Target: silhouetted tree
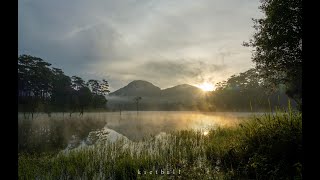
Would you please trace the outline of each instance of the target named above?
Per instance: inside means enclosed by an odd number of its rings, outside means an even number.
[[[302,0],[290,0],[286,1],[280,0],[262,0],[262,5],[258,8],[266,15],[260,19],[254,19],[254,27],[256,32],[248,43],[244,43],[245,46],[249,46],[254,48],[252,56],[253,62],[256,62],[256,67],[260,72],[260,74],[263,78],[268,80],[269,87],[273,88],[280,84],[285,84],[286,88],[286,94],[295,100],[300,107],[302,103],[301,89],[302,87]]]
[[[26,119],[26,112],[31,112],[31,113],[33,119],[33,113],[37,111],[44,111],[50,116],[52,110],[65,112],[69,110],[71,115],[74,112],[79,110],[82,116],[85,108],[98,108],[105,107],[107,101],[105,96],[109,91],[109,86],[107,81],[103,78],[102,82],[95,80],[89,80],[87,84],[83,79],[77,76],[72,76],[72,78],[64,74],[62,70],[58,68],[50,68],[51,64],[46,62],[40,58],[27,55],[19,55],[18,60],[18,110],[24,112],[24,116]]]
[[[80,115],[83,115],[84,109],[89,106],[90,103],[92,99],[92,94],[89,88],[87,87],[81,87],[77,93],[79,101],[79,105]]]
[[[100,85],[98,81],[96,80],[90,79],[87,83],[87,85],[91,90],[92,93],[96,95],[100,94],[99,92],[100,88]]]
[[[51,98],[51,102],[54,107],[58,110],[61,110],[63,113],[67,111],[70,106],[71,100],[70,102],[72,90],[71,85],[72,85],[70,77],[66,76],[62,70],[57,68],[53,68],[52,70],[54,75],[53,82],[53,88]]]
[[[138,96],[134,98],[135,104],[136,102],[137,114],[139,110],[139,103],[142,99],[142,97]]]
[[[271,106],[285,107],[288,101],[287,97],[282,89],[283,89],[280,84],[275,90],[271,91],[265,85],[264,79],[259,75],[259,71],[254,68],[249,70],[238,75],[233,75],[226,81],[220,82],[216,84],[216,90],[211,93],[211,98],[208,98],[211,103],[211,107],[216,110],[241,111],[246,111],[250,110],[253,111],[262,110],[266,110],[270,109],[268,101],[271,100]]]
[[[110,91],[109,90],[109,85],[107,80],[103,79],[101,85],[100,84],[100,89],[99,89],[101,94],[103,95],[107,95]]]
[[[23,111],[27,111],[31,112],[33,119],[33,114],[38,106],[42,103],[43,104],[47,104],[48,99],[49,100],[52,88],[52,82],[53,74],[50,68],[51,64],[44,61],[40,58],[27,55],[19,55],[18,58],[18,101],[22,106]]]
[[[104,108],[106,107],[106,103],[107,101],[105,97],[106,94],[109,93],[108,87],[109,89],[108,82],[105,80],[103,80],[102,83],[97,80],[91,80],[93,79],[89,80],[87,84],[90,88],[92,93],[92,106],[95,108]]]
[[[84,83],[86,82],[81,78],[77,76],[72,76],[72,85],[73,89],[77,90],[77,91],[81,89],[82,88],[88,86]]]

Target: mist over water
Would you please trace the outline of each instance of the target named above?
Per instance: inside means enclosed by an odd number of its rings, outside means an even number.
[[[71,129],[64,131],[72,131],[75,129],[82,129],[84,125],[87,128],[94,125],[91,130],[102,128],[105,126],[125,136],[129,139],[135,141],[141,140],[145,137],[152,135],[156,135],[162,132],[169,133],[173,131],[192,129],[204,131],[212,128],[223,127],[228,127],[236,125],[243,119],[255,115],[262,113],[234,112],[208,112],[186,111],[138,111],[140,112],[132,111],[123,111],[121,112],[102,112],[86,113],[82,116],[75,114],[73,114],[70,119],[69,114],[53,113],[50,118],[45,113],[34,115],[33,124],[38,124],[51,119],[59,120],[67,122],[71,119],[75,119],[79,122]],[[23,115],[19,113],[19,119],[23,119]],[[64,132],[69,135],[69,132]]]
[[[139,113],[131,111],[122,112],[120,117],[119,113],[114,113],[103,116],[106,120],[106,124],[108,128],[112,129],[124,135],[132,140],[140,140],[144,137],[151,135],[156,135],[162,132],[170,133],[171,131],[191,129],[202,130],[206,130],[210,128],[215,128],[219,126],[223,127],[236,125],[242,117],[246,117],[250,115],[249,113],[209,113],[172,111],[144,111]],[[112,119],[111,116],[116,117]]]

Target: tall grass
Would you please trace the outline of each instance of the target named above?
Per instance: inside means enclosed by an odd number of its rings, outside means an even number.
[[[229,141],[227,146],[218,145],[213,142],[207,152],[211,158],[211,161],[217,158],[221,160],[223,171],[232,177],[245,177],[251,179],[300,179],[302,176],[301,172],[302,164],[302,118],[301,113],[290,111],[286,113],[267,114],[262,117],[254,117],[251,120],[239,125],[239,127],[228,133],[228,139],[222,138]],[[237,132],[235,135],[231,134]]]
[[[157,136],[152,136],[142,141],[138,142],[127,141],[124,139],[113,142],[107,140],[90,146],[81,147],[68,151],[62,151],[56,155],[41,154],[33,155],[23,153],[19,154],[19,169],[18,171],[19,179],[178,179],[199,179],[242,179],[301,179],[302,155],[302,134],[301,113],[291,111],[286,113],[266,114],[260,117],[252,117],[236,127],[212,129],[208,134],[201,131],[190,130],[180,131],[176,131],[169,134],[164,134]],[[175,169],[176,175],[168,174],[160,175],[158,171],[163,170],[170,170]],[[181,170],[181,175],[177,174],[177,170]],[[154,174],[157,169],[159,174]],[[138,175],[138,170],[142,173]],[[152,170],[152,174],[148,173]]]

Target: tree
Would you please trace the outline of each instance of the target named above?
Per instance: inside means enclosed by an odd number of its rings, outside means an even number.
[[[106,94],[109,93],[109,86],[107,81],[103,79],[101,83],[100,81],[91,79],[87,83],[88,87],[91,89],[92,95],[92,104],[93,108],[104,108],[106,104],[107,101],[105,97]]]
[[[252,59],[263,78],[268,80],[268,86],[274,89],[280,84],[284,84],[286,87],[286,93],[289,97],[294,99],[300,107],[302,103],[302,0],[289,0],[285,1],[281,0],[261,0],[262,5],[258,8],[263,12],[265,17],[258,19],[253,19],[256,32],[248,43],[242,44],[245,46],[253,47]]]
[[[72,76],[72,85],[73,89],[77,90],[77,91],[81,89],[82,88],[87,86],[84,80],[81,78],[77,76]]]
[[[136,102],[137,114],[139,110],[139,103],[142,99],[142,97],[138,96],[134,98],[135,104]]]
[[[47,105],[50,98],[52,87],[53,72],[50,68],[51,64],[46,62],[40,58],[28,55],[19,55],[18,58],[18,97],[19,104],[22,104],[24,111],[26,110],[30,111],[33,118],[33,113],[35,112],[37,107],[41,104]]]
[[[85,108],[93,106],[95,108],[104,108],[107,101],[105,96],[109,91],[109,86],[107,81],[103,79],[102,82],[95,80],[89,80],[87,84],[83,79],[77,76],[72,76],[72,78],[64,74],[62,70],[58,68],[50,67],[52,65],[40,58],[27,55],[19,55],[18,60],[18,110],[24,112],[25,119],[26,112],[31,112],[32,118],[35,111],[45,111],[50,117],[52,110],[65,112],[70,109],[70,117],[73,112],[80,110],[80,115],[82,115]]]
[[[85,81],[81,78],[77,76],[72,76],[72,88],[74,89],[72,99],[73,106],[73,110],[78,109],[80,110],[80,115],[83,115],[84,109],[89,106],[92,100],[92,95],[91,91],[88,86],[89,84],[90,83],[85,83]],[[70,115],[71,117],[71,112]]]
[[[106,107],[107,100],[106,100],[105,96],[101,95],[96,95],[92,94],[92,105],[94,109],[102,108],[102,109]]]
[[[63,113],[67,111],[68,108],[70,108],[72,88],[71,89],[72,82],[71,84],[71,79],[68,75],[67,77],[62,70],[57,68],[52,68],[53,73],[54,75],[53,82],[53,86],[51,98],[51,102],[55,109],[59,111],[61,110]]]
[[[109,85],[107,80],[103,79],[101,85],[100,84],[100,89],[99,90],[102,95],[106,95],[110,92],[109,89]]]
[[[92,93],[96,95],[99,95],[100,93],[100,83],[96,80],[90,79],[87,83],[87,85],[91,90]]]
[[[84,109],[89,106],[90,103],[92,99],[92,94],[89,88],[87,87],[83,87],[77,91],[77,95],[79,100],[79,103],[80,115],[83,115]]]
[[[225,81],[216,84],[216,90],[212,92],[210,98],[211,106],[218,110],[222,110],[247,111],[251,111],[268,110],[275,107],[284,107],[287,103],[288,98],[280,88],[274,91],[270,91],[264,84],[264,79],[260,77],[258,70],[253,68],[238,75],[233,75]],[[271,104],[269,106],[268,100]],[[292,105],[295,106],[295,104]]]

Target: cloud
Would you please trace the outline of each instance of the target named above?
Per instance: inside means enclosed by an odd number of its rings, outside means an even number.
[[[225,66],[223,65],[208,64],[207,62],[196,60],[179,60],[175,61],[166,61],[148,62],[141,67],[139,68],[143,69],[147,70],[146,71],[149,75],[153,74],[158,77],[171,78],[187,78],[200,76],[209,72],[214,72],[223,70]]]
[[[217,64],[211,63],[206,60],[194,59],[182,59],[168,60],[165,59],[161,60],[148,61],[137,63],[130,62],[118,63],[116,62],[111,64],[111,66],[104,66],[104,70],[96,71],[97,67],[92,67],[90,73],[91,76],[99,77],[108,77],[108,79],[113,79],[113,81],[120,81],[123,83],[118,83],[119,87],[123,86],[130,82],[130,81],[140,79],[149,81],[162,88],[171,87],[180,84],[187,83],[195,85],[195,84],[199,84],[205,81],[215,83],[219,80],[221,80],[221,74],[226,73],[230,68],[224,64]]]
[[[258,9],[259,1],[247,0],[174,0],[165,0],[161,1],[151,0],[125,0],[117,1],[107,0],[101,1],[71,0],[67,1],[59,0],[54,1],[46,0],[21,0],[18,5],[19,17],[18,34],[19,38],[18,49],[19,54],[25,53],[40,57],[50,62],[53,66],[61,68],[69,75],[79,75],[85,79],[96,78],[108,78],[112,89],[116,89],[135,79],[145,79],[157,83],[161,88],[180,83],[197,83],[203,80],[216,82],[225,79],[230,75],[248,69],[252,66],[250,49],[241,46],[242,42],[248,40],[253,32],[251,18],[260,16]]]
[[[226,66],[221,64],[222,65],[216,64],[211,64],[205,61],[195,60],[178,60],[176,61],[166,61],[148,62],[140,67],[140,69],[144,69],[143,74],[151,79],[155,79],[158,83],[167,85],[166,87],[177,85],[177,83],[182,84],[180,83],[190,82],[198,84],[204,81],[212,81],[211,77],[227,68]],[[171,80],[173,79],[177,82]]]

